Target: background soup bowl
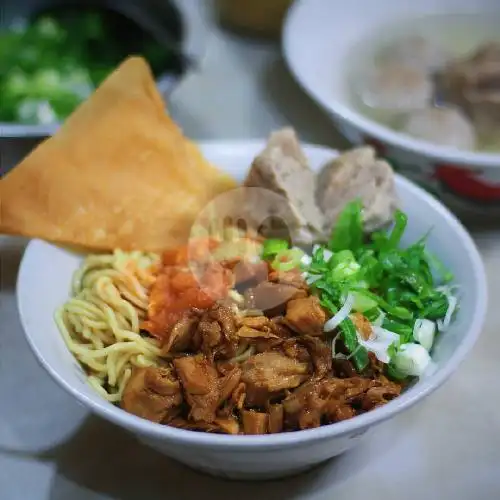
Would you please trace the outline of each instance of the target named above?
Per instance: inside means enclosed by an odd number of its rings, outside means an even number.
[[[472,3],[467,0],[422,0],[418,2],[395,2],[391,0],[353,0],[346,3],[339,0],[296,0],[288,14],[283,31],[283,50],[290,70],[306,92],[328,112],[343,135],[354,144],[371,144],[390,161],[395,169],[437,195],[460,213],[496,215],[500,214],[500,154],[467,152],[435,145],[395,131],[362,115],[351,107],[348,75],[351,67],[351,60],[372,35],[377,38],[384,26],[397,26],[398,21],[406,22],[410,19],[436,14],[468,14],[489,13],[500,18],[500,2],[481,0]]]
[[[473,346],[482,328],[486,311],[487,291],[482,261],[470,236],[452,214],[430,195],[402,177],[397,177],[397,187],[404,209],[410,215],[405,244],[419,238],[433,226],[429,239],[429,248],[438,255],[455,274],[457,283],[461,285],[461,306],[456,320],[447,332],[438,338],[433,356],[437,366],[437,370],[411,387],[402,395],[385,406],[350,420],[312,430],[263,436],[229,436],[193,432],[156,424],[129,414],[104,400],[87,384],[83,371],[66,347],[53,319],[54,310],[67,299],[72,275],[81,261],[81,256],[40,240],[31,241],[23,258],[18,278],[17,293],[20,316],[29,344],[41,364],[60,385],[91,411],[131,432],[143,441],[167,455],[195,468],[212,474],[241,479],[266,479],[295,474],[320,463],[355,446],[367,431],[417,403],[437,388],[449,377]],[[202,144],[203,151],[210,160],[242,181],[253,158],[263,146],[263,142],[217,142]],[[331,150],[315,146],[305,146],[304,150],[314,168],[318,168],[326,161],[337,154]]]

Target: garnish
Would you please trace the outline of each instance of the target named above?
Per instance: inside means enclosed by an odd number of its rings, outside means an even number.
[[[451,286],[442,286],[453,278],[436,257],[432,256],[426,248],[427,235],[407,247],[402,245],[408,222],[407,216],[401,211],[395,211],[393,228],[375,232],[367,239],[364,234],[362,204],[358,199],[346,205],[339,217],[335,228],[327,245],[315,245],[309,263],[305,268],[305,279],[331,316],[325,325],[325,332],[334,336],[339,332],[344,344],[358,371],[363,371],[368,364],[368,351],[373,352],[379,360],[387,365],[387,374],[397,380],[421,375],[430,363],[430,354],[436,335],[448,327],[456,311],[458,302]],[[372,336],[367,340],[360,334],[351,318],[351,313],[361,313],[372,326]]]

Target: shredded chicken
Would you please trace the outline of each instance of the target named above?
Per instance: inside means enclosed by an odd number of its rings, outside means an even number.
[[[191,422],[181,418],[177,418],[168,423],[172,426],[183,429],[208,432],[213,433],[230,434],[234,435],[239,433],[240,429],[240,425],[238,421],[235,417],[229,417],[227,418],[216,418],[212,423],[202,422]]]
[[[220,398],[220,393],[217,370],[206,357],[198,355],[196,356],[188,356],[175,359],[174,364],[176,370],[182,383],[187,402],[190,406],[190,411],[189,416],[193,421],[198,422],[202,421],[210,423],[214,421],[216,417],[215,413],[219,404]]]
[[[320,336],[323,334],[323,327],[326,321],[326,314],[321,306],[317,297],[313,296],[290,300],[287,305],[286,312],[286,319],[289,326],[298,333],[303,335]]]
[[[278,316],[271,319],[271,323],[270,327],[274,334],[281,338],[286,339],[290,338],[290,337],[294,336],[294,332],[289,328],[284,317],[282,316]]]
[[[320,426],[322,417],[325,411],[325,408],[330,398],[339,396],[343,393],[344,387],[343,381],[339,379],[326,379],[321,381],[308,381],[286,398],[283,403],[287,427],[303,429],[316,427]]]
[[[300,362],[308,363],[312,360],[309,352],[306,346],[302,344],[295,338],[291,338],[284,341],[281,347],[284,354],[291,358],[295,359]]]
[[[271,327],[271,321],[265,316],[255,316],[253,317],[246,317],[241,319],[241,326],[247,327],[253,329],[263,331],[270,331]]]
[[[237,388],[240,382],[242,372],[239,366],[231,364],[228,368],[223,370],[219,364],[219,372],[222,372],[222,377],[218,380],[219,392],[219,405],[226,401]]]
[[[328,401],[325,408],[325,416],[327,421],[331,423],[337,422],[351,418],[355,416],[356,412],[348,403],[341,399],[333,399]]]
[[[316,337],[306,336],[298,339],[299,343],[304,345],[308,351],[311,360],[313,364],[315,377],[321,379],[331,373],[332,367],[332,353],[330,347],[323,341]]]
[[[163,368],[149,367],[145,368],[136,368],[133,373],[124,391],[122,399],[122,407],[127,411],[143,418],[156,422],[167,422],[174,417],[180,412],[180,406],[183,400],[180,384],[171,369],[167,367]]]
[[[282,404],[273,404],[269,406],[268,413],[268,429],[269,433],[279,433],[283,431],[284,417],[284,410]]]
[[[258,434],[266,434],[268,429],[268,419],[269,417],[267,413],[263,413],[251,410],[244,410],[242,414],[243,429],[245,434],[253,435]]]
[[[248,359],[242,366],[242,380],[246,385],[246,403],[250,406],[259,406],[263,407],[275,394],[286,389],[294,389],[309,377],[309,367],[307,363],[302,363],[277,352],[270,351],[258,354]]]
[[[183,313],[180,319],[171,329],[164,341],[162,348],[162,354],[167,355],[172,351],[181,352],[190,346],[199,321],[199,313],[195,310]]]
[[[152,421],[192,431],[229,434],[270,434],[308,429],[341,421],[382,406],[400,394],[403,385],[387,380],[383,366],[371,353],[369,366],[361,373],[357,373],[349,359],[332,359],[331,334],[325,334],[324,327],[327,317],[317,297],[313,295],[297,270],[277,272],[266,265],[241,265],[236,281],[240,291],[232,288],[227,294],[200,307],[183,308],[181,312],[170,311],[177,320],[161,331],[163,366],[135,369],[123,393],[122,406],[125,410]],[[371,338],[373,326],[362,314],[355,313],[350,316],[364,339]],[[348,353],[340,338],[336,345],[337,352]],[[235,259],[227,263],[235,273],[240,262]],[[186,275],[178,272],[175,279],[187,280]],[[161,303],[160,289],[154,299]],[[260,274],[265,267],[267,276]]]
[[[194,342],[195,350],[201,350],[209,359],[222,358],[229,359],[235,355],[238,345],[238,339],[235,314],[229,307],[220,304],[216,304],[209,309],[203,314],[199,323]]]
[[[264,330],[260,330],[246,326],[242,326],[237,333],[240,338],[251,339],[258,339],[256,338],[265,339],[274,338],[279,339],[279,337],[268,330],[270,329]]]

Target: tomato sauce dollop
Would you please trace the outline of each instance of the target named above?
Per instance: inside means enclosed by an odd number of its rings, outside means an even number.
[[[158,339],[163,340],[182,315],[193,308],[206,309],[210,307],[218,300],[226,297],[233,284],[233,273],[221,262],[211,262],[206,253],[212,251],[217,242],[204,240],[195,245],[191,242],[189,246],[165,252],[162,257],[163,266],[160,270],[150,292],[148,311],[148,316],[141,326],[145,330]],[[190,264],[202,263],[194,268]]]

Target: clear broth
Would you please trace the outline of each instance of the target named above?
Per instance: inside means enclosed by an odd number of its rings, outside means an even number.
[[[386,25],[361,41],[353,50],[354,57],[349,58],[353,62],[349,72],[349,91],[351,103],[355,109],[367,117],[397,131],[401,130],[404,113],[374,108],[367,105],[363,102],[358,91],[360,82],[369,67],[377,63],[384,48],[403,39],[414,36],[421,36],[430,42],[442,47],[453,58],[460,58],[468,56],[477,50],[481,45],[491,42],[500,42],[500,9],[498,14],[451,14],[426,16],[399,21],[395,24]],[[500,152],[500,122],[495,129],[485,134],[477,132],[476,150],[488,152]]]

